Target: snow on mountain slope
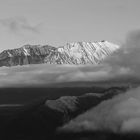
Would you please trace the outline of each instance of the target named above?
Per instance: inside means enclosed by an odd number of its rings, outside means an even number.
[[[63,47],[59,47],[58,50],[61,54],[65,56],[65,63],[74,64],[95,64],[99,63],[108,56],[112,54],[112,53],[118,49],[119,49],[119,46],[114,44],[107,41],[102,41],[100,42],[86,42],[70,43],[67,44]]]
[[[120,48],[119,47],[119,46],[114,44],[107,41],[103,41],[99,42],[85,42],[67,43],[65,46],[59,47],[58,48],[47,45],[42,46],[38,45],[26,45],[20,48],[9,50],[4,50],[4,51],[0,53],[0,66],[14,66],[18,65],[35,64],[47,63],[50,64],[98,64],[104,60],[105,58],[113,53]]]

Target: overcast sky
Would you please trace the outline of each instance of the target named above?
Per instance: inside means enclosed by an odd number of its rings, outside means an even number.
[[[139,6],[140,4],[140,0],[0,0],[0,51],[4,49],[15,48],[20,47],[25,44],[50,44],[55,46],[59,46],[63,45],[68,42],[83,41],[95,41],[106,40],[114,42],[119,44],[124,41],[126,35],[129,31],[134,30],[140,29],[140,20],[139,16],[140,10]]]

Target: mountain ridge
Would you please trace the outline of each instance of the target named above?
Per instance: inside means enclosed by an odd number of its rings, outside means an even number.
[[[103,61],[106,57],[112,55],[112,53],[113,53],[120,48],[118,45],[102,40],[104,41],[96,42],[79,42],[67,43],[66,45],[59,47],[54,47],[50,45],[30,45],[28,44],[21,47],[20,48],[12,49],[5,50],[0,53],[0,66],[14,66],[19,65],[36,64],[40,64],[44,63],[51,64],[73,64],[77,65],[82,64],[98,64]]]

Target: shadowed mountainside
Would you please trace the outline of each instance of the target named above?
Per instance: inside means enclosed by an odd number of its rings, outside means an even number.
[[[79,96],[64,96],[54,100],[49,100],[46,98],[39,99],[39,100],[29,104],[16,109],[17,110],[13,113],[7,115],[9,116],[3,118],[2,115],[0,119],[2,123],[1,124],[0,129],[2,133],[2,135],[6,140],[13,139],[17,140],[21,139],[25,140],[30,139],[39,139],[44,140],[49,138],[51,139],[55,138],[55,132],[56,128],[60,126],[74,118],[78,115],[95,106],[104,100],[110,99],[116,95],[126,91],[128,89],[121,87],[123,88],[111,88],[101,93],[89,93]]]

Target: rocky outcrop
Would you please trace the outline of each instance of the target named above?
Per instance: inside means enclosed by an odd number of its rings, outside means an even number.
[[[20,48],[9,50],[4,50],[4,51],[0,53],[0,66],[14,66],[19,65],[36,64],[40,64],[44,63],[51,64],[98,64],[108,56],[118,49],[119,49],[119,46],[114,44],[107,41],[102,41],[100,42],[85,42],[69,43],[62,47],[58,47],[58,48],[47,45],[42,46],[38,45],[26,45]]]
[[[60,118],[59,120],[62,124],[67,122],[71,120],[73,118],[84,112],[93,107],[97,105],[103,101],[106,100],[110,99],[119,94],[126,91],[128,89],[126,88],[114,88],[116,87],[108,89],[103,93],[87,93],[83,95],[79,96],[63,96],[55,100],[48,100],[45,102],[45,106],[46,106],[60,116]]]

